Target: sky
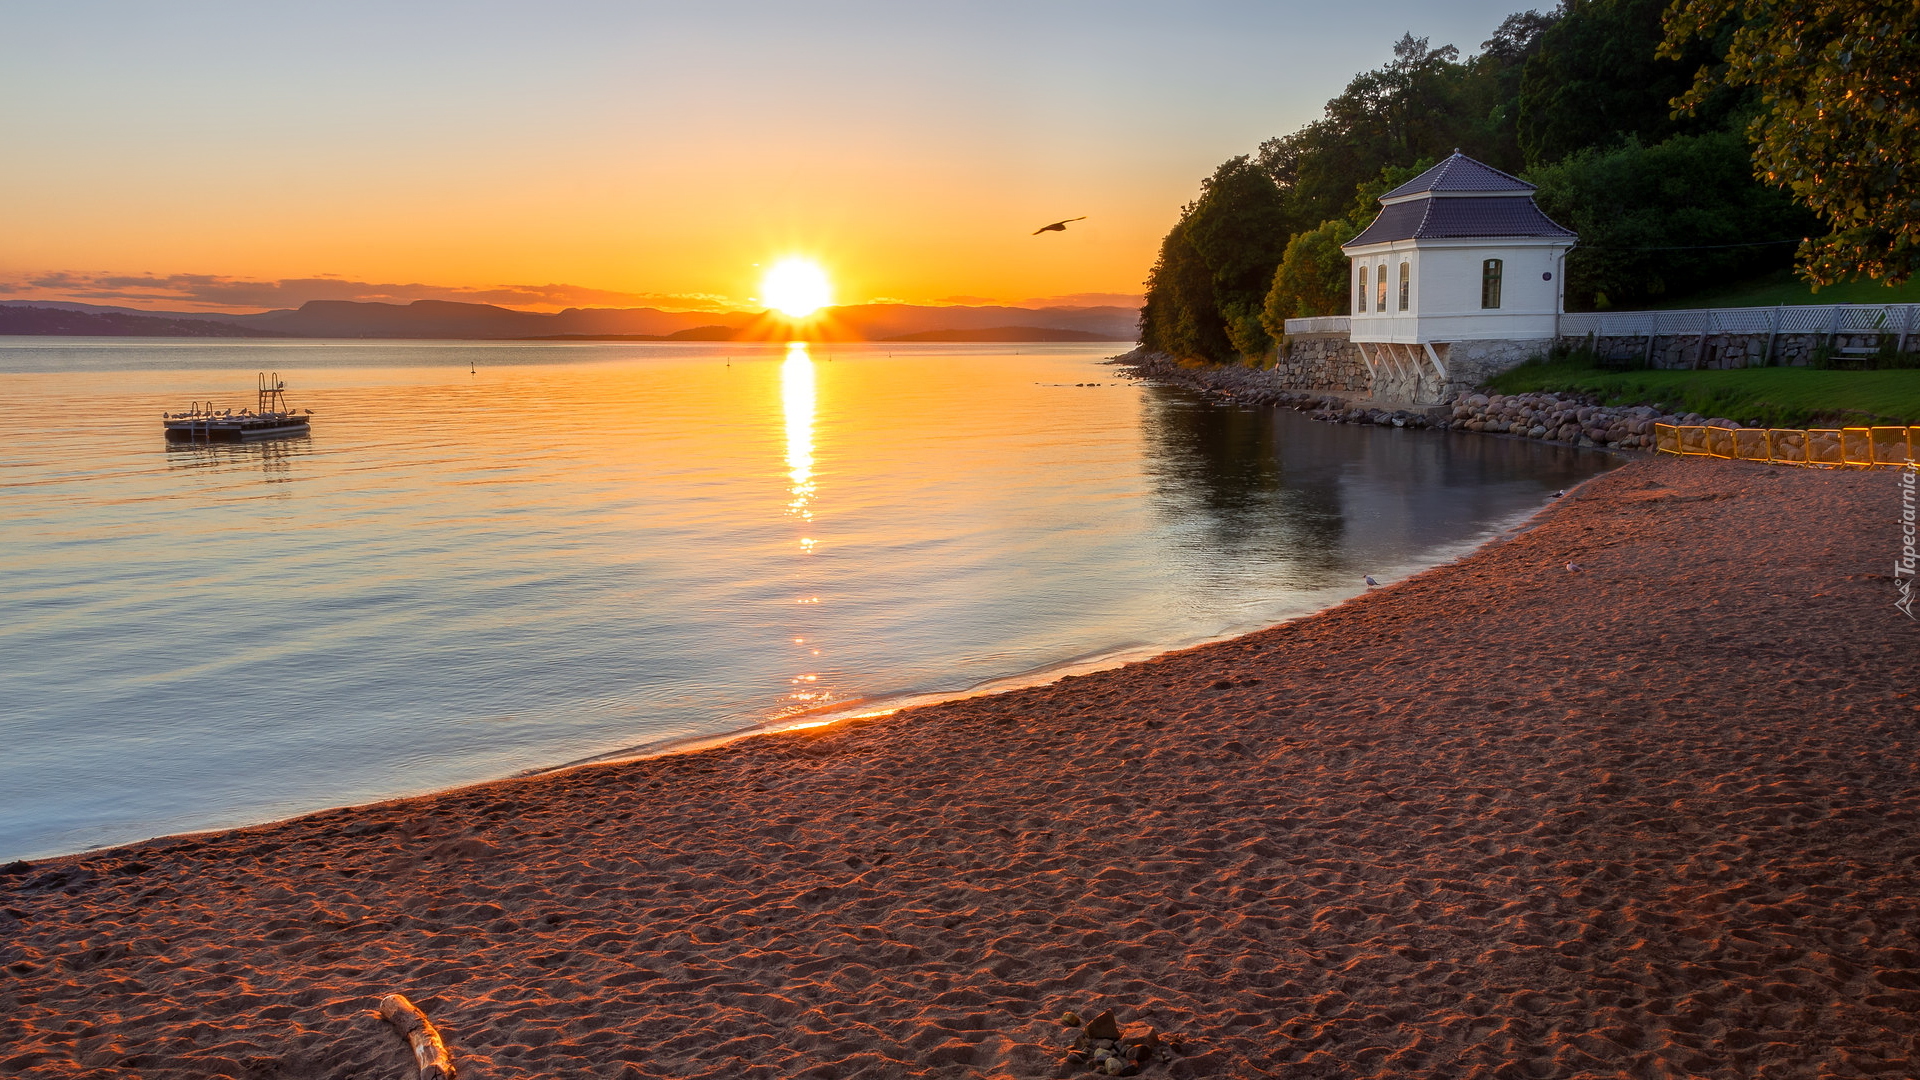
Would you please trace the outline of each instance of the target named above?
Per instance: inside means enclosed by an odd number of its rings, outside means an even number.
[[[8,0],[0,15],[0,298],[69,300],[155,309],[257,311],[321,299],[455,299],[544,311],[574,306],[757,310],[759,275],[783,256],[817,259],[841,302],[1135,304],[1161,238],[1217,163],[1312,121],[1355,73],[1383,64],[1404,31],[1473,52],[1520,0],[1316,2],[732,3],[170,3]],[[1082,214],[1066,231],[1031,235],[1039,225]]]

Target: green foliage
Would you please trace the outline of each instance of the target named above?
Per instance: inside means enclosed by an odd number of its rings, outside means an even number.
[[[1287,241],[1281,194],[1266,174],[1243,155],[1225,162],[1204,182],[1201,197],[1189,206],[1165,241],[1149,280],[1142,324],[1142,343],[1180,358],[1228,362],[1240,357],[1262,357],[1274,344],[1259,320],[1263,302]]]
[[[1540,186],[1535,200],[1548,215],[1579,234],[1580,242],[1567,261],[1567,303],[1570,310],[1591,310],[1603,295],[1611,307],[1638,307],[1791,264],[1793,244],[1819,224],[1781,192],[1753,182],[1746,143],[1738,133],[1721,132],[1697,136],[1675,136],[1651,147],[1632,139],[1615,150],[1581,150],[1559,162],[1530,171],[1528,179]]]
[[[1701,65],[1691,88],[1675,104],[1697,112],[1723,87],[1757,88],[1763,109],[1748,125],[1758,176],[1787,189],[1832,227],[1829,236],[1807,242],[1798,253],[1803,274],[1818,285],[1863,276],[1898,284],[1920,270],[1920,66],[1920,5],[1908,0],[1676,0],[1667,21],[1662,55],[1675,58],[1707,38],[1724,37],[1723,65]]]
[[[1408,166],[1383,168],[1374,179],[1360,185],[1346,216],[1322,222],[1317,228],[1297,234],[1288,245],[1267,294],[1261,318],[1269,333],[1278,337],[1287,318],[1345,314],[1349,309],[1349,261],[1339,246],[1360,233],[1379,211],[1378,197],[1421,174],[1435,162],[1423,159]]]
[[[1705,102],[1699,115],[1675,120],[1668,102],[1690,84],[1694,67],[1712,55],[1705,46],[1696,46],[1684,57],[1662,59],[1655,54],[1663,39],[1661,16],[1669,0],[1564,0],[1558,19],[1542,31],[1536,48],[1526,61],[1513,104],[1517,139],[1529,167],[1556,161],[1583,149],[1613,147],[1632,137],[1653,144],[1678,133],[1706,131],[1724,126],[1729,111],[1741,103],[1737,94],[1722,93]]]
[[[1462,63],[1454,46],[1430,47],[1428,39],[1406,35],[1393,47],[1393,59],[1384,67],[1357,75],[1340,95],[1327,103],[1323,118],[1288,136],[1269,139],[1260,145],[1256,160],[1283,192],[1289,234],[1305,231],[1346,213],[1356,188],[1389,167],[1420,159],[1440,159],[1458,148],[1500,169],[1518,170],[1520,162],[1507,103],[1542,30],[1554,19],[1531,12],[1508,18],[1481,55]]]
[[[1791,267],[1783,266],[1769,273],[1731,280],[1719,286],[1708,287],[1695,294],[1648,306],[1725,307],[1826,304],[1891,304],[1920,303],[1920,279],[1911,279],[1898,287],[1879,282],[1862,280],[1827,286],[1814,286],[1796,275]]]
[[[1499,393],[1567,392],[1591,395],[1608,405],[1659,405],[1671,412],[1722,416],[1746,422],[1758,419],[1766,426],[1801,427],[1841,424],[1920,424],[1920,370],[1841,371],[1786,367],[1691,371],[1675,370],[1605,371],[1570,363],[1523,365],[1491,378],[1488,386]]]
[[[1189,206],[1180,221],[1163,240],[1160,253],[1149,275],[1141,321],[1141,342],[1148,348],[1186,359],[1214,359],[1233,350],[1214,297],[1209,271],[1183,226],[1193,207]]]
[[[1345,219],[1334,219],[1322,223],[1319,227],[1298,234],[1289,242],[1264,303],[1261,320],[1274,338],[1283,334],[1286,319],[1344,314],[1348,309],[1349,260],[1339,246],[1358,232]]]

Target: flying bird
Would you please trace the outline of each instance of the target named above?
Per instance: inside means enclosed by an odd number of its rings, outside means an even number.
[[[1379,583],[1370,575],[1363,575],[1363,579],[1366,585],[1370,587],[1377,586]]]
[[[1065,231],[1066,225],[1074,221],[1085,220],[1087,216],[1083,216],[1067,219],[1043,226],[1035,230],[1032,235],[1038,235],[1045,232],[1052,231]]]

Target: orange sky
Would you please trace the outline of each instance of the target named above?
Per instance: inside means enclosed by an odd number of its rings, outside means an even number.
[[[1354,72],[1380,63],[1403,28],[1474,47],[1514,4],[1477,2],[1440,14],[1397,0],[1357,27],[1310,4],[966,6],[936,13],[888,4],[769,5],[557,4],[536,9],[491,5],[130,5],[63,2],[9,4],[1,43],[0,298],[53,298],[157,308],[258,310],[316,299],[473,299],[542,311],[573,306],[753,307],[761,266],[789,253],[813,256],[831,272],[838,301],[1015,302],[1080,295],[1078,302],[1133,302],[1164,232],[1218,161],[1309,120]],[[1080,214],[1066,232],[1030,236],[1037,225]]]

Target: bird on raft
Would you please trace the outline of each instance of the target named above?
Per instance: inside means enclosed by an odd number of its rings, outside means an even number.
[[[1052,231],[1061,232],[1065,231],[1067,224],[1074,221],[1085,220],[1087,216],[1083,216],[1061,220],[1036,229],[1032,235],[1038,235],[1042,233]]]

